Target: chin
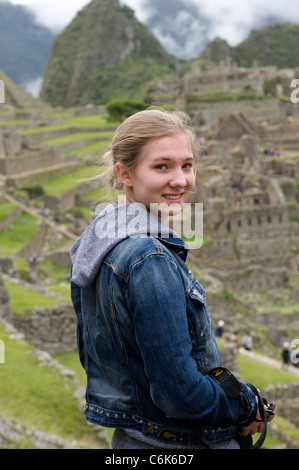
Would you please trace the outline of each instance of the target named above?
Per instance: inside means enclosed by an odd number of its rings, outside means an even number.
[[[165,210],[164,207],[162,212],[164,212],[166,216],[167,215],[173,217],[181,213],[182,209],[182,204],[176,203],[166,204]]]

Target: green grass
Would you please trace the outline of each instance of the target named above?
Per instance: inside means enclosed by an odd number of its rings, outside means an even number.
[[[65,126],[57,125],[51,125],[47,126],[43,126],[26,129],[24,129],[21,131],[19,132],[23,135],[35,135],[42,134],[46,132],[53,132],[61,130]]]
[[[70,301],[70,288],[69,284],[65,282],[66,283],[57,284],[52,286],[48,286],[47,289],[50,291],[60,295],[64,300]]]
[[[289,422],[283,418],[279,416],[275,416],[275,422],[279,429],[285,433],[288,437],[292,439],[292,441],[297,442],[298,444],[297,448],[299,448],[299,436],[298,429],[296,428]]]
[[[299,159],[299,155],[286,155],[282,156],[273,156],[273,161],[281,162],[282,161],[294,160],[295,158],[295,160]]]
[[[22,213],[14,222],[11,226],[4,229],[0,232],[0,256],[10,256],[15,254],[19,250],[37,234],[40,228],[38,224],[38,219],[31,215],[26,213]]]
[[[90,116],[75,116],[66,118],[61,121],[61,125],[73,127],[84,128],[94,128],[109,127],[114,128],[120,124],[119,122],[112,122],[108,120],[107,116],[101,116],[94,115]]]
[[[50,180],[42,185],[45,195],[50,196],[56,197],[60,197],[79,186],[87,179],[101,173],[105,169],[99,166],[93,165],[95,166],[87,166],[73,172],[69,173],[65,175],[61,175],[57,177]]]
[[[2,121],[0,122],[0,126],[7,127],[11,126],[15,126],[27,124],[30,124],[31,121],[27,119],[14,119],[12,120]]]
[[[86,140],[97,139],[105,139],[110,138],[114,135],[114,131],[107,131],[103,132],[90,132],[72,133],[57,137],[50,138],[41,140],[44,142],[49,144],[54,147],[58,147]]]
[[[75,377],[79,382],[82,387],[86,387],[86,375],[85,371],[80,362],[78,353],[76,350],[75,352],[71,352],[58,354],[53,357],[56,359],[67,368],[71,370],[75,373]]]
[[[276,385],[281,384],[294,383],[298,382],[298,378],[285,371],[278,369],[272,368],[266,365],[259,363],[239,354],[238,357],[238,362],[240,370],[240,373],[244,381],[254,384],[258,388],[262,391],[264,389],[271,384],[275,386]]]
[[[36,267],[35,269],[39,278],[42,280],[49,280],[49,278],[53,278],[55,283],[57,284],[64,283],[65,281],[65,275],[68,270],[65,266],[60,265],[53,263],[47,259],[43,259]]]
[[[48,282],[52,278],[56,286],[60,285],[65,283],[65,276],[67,271],[68,271],[67,267],[53,263],[45,258],[42,258],[36,265],[34,269],[34,273],[38,278],[39,280]],[[26,280],[30,280],[30,276],[31,270],[28,263],[26,259],[18,257],[14,259],[14,265],[18,270],[22,278]],[[64,242],[69,239],[63,239]]]
[[[32,310],[36,307],[43,307],[45,308],[55,306],[64,302],[58,299],[54,299],[42,294],[26,288],[21,285],[16,284],[5,280],[4,283],[7,290],[10,303],[11,311],[16,314],[23,316],[27,316],[31,314]]]
[[[121,123],[116,122],[112,122],[108,121],[107,116],[99,116],[95,115],[91,116],[80,116],[64,117],[64,119],[62,114],[62,118],[59,124],[50,125],[46,126],[42,126],[28,129],[23,129],[20,133],[27,135],[35,135],[41,134],[45,132],[54,132],[66,128],[91,129],[97,130],[99,132],[101,128],[109,128],[113,129]],[[20,120],[17,120],[16,123],[20,123]],[[5,121],[3,125],[8,125]],[[8,124],[12,121],[7,121]],[[25,123],[30,121],[24,121]]]
[[[18,207],[15,204],[11,203],[0,203],[0,221],[4,220],[10,213],[17,211]]]
[[[273,310],[278,308],[282,314],[290,314],[294,312],[299,311],[299,302],[296,302],[292,304],[288,305],[284,305],[282,301],[281,302],[277,302],[272,304],[259,306],[259,311],[261,311],[264,313],[270,312],[270,314]]]
[[[109,187],[105,186],[102,186],[98,188],[90,191],[82,196],[81,197],[82,200],[99,201],[109,201],[111,197],[110,193],[111,191]]]
[[[49,367],[41,367],[37,359],[33,354],[33,348],[27,344],[20,344],[5,333],[3,326],[0,322],[0,337],[5,346],[5,363],[0,365],[0,415],[30,428],[58,435],[70,442],[74,440],[81,443],[86,447],[99,447],[94,438],[94,430],[87,424],[83,413],[78,410],[77,400],[73,395],[72,384]],[[12,443],[11,447],[27,448],[31,446],[29,441],[24,443]]]
[[[110,139],[106,141],[94,142],[90,144],[85,145],[78,147],[78,148],[67,151],[67,154],[75,154],[79,159],[93,155],[94,156],[98,155],[102,155],[106,150],[110,143]]]

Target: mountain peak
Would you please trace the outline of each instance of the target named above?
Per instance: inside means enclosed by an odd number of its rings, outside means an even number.
[[[119,0],[94,0],[76,14],[75,18],[55,40],[45,72],[41,96],[45,101],[49,101],[53,105],[69,105],[85,104],[90,101],[98,103],[108,102],[111,98],[110,94],[113,90],[113,98],[117,97],[117,86],[121,92],[126,90],[126,81],[134,80],[136,84],[133,90],[138,96],[138,88],[142,86],[153,77],[153,73],[158,67],[159,71],[174,60],[166,52],[158,41],[146,27],[137,21],[133,11],[125,5],[120,5]]]

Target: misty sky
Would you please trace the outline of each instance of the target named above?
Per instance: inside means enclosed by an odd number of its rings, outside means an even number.
[[[299,23],[299,15],[298,0],[250,0],[250,2],[243,0],[182,0],[190,5],[192,3],[198,6],[201,15],[209,20],[209,27],[208,32],[210,41],[217,36],[227,40],[229,44],[233,46],[239,43],[249,35],[251,29],[261,27],[265,18],[272,18],[280,21],[293,22]],[[80,9],[91,1],[88,0],[8,0],[12,3],[26,5],[32,8],[35,12],[39,21],[54,30],[59,31],[69,23]],[[150,13],[148,5],[151,5],[151,0],[120,0],[121,3],[125,3],[134,10],[139,21],[144,22],[146,18]],[[189,36],[186,47],[192,56],[192,46],[196,32],[201,30],[203,25],[198,23],[200,19],[196,18],[188,17],[184,24],[188,30]],[[159,39],[166,49],[168,38],[160,36]],[[178,28],[182,25],[178,22]]]

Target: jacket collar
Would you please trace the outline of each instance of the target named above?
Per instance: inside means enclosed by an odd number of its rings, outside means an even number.
[[[184,262],[186,261],[188,255],[189,249],[188,245],[181,239],[177,237],[172,236],[170,237],[157,237],[161,242],[178,255],[179,255]]]

